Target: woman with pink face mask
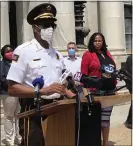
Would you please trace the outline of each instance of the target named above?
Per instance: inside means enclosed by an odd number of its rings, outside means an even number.
[[[4,122],[5,140],[5,144],[8,146],[13,146],[16,142],[16,144],[20,144],[22,139],[19,133],[18,119],[15,118],[15,115],[20,111],[20,107],[18,99],[19,98],[8,96],[7,89],[8,91],[8,86],[6,78],[7,75],[12,61],[13,50],[11,45],[5,45],[1,50],[1,54],[3,58],[1,62],[0,79],[1,86],[0,90],[0,94],[4,95],[3,96],[2,100],[4,109]],[[15,119],[15,130],[13,124],[14,122]]]

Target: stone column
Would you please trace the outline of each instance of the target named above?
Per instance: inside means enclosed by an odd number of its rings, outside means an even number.
[[[100,31],[104,34],[108,48],[115,59],[117,64],[117,67],[120,68],[121,64],[121,62],[124,62],[126,58],[126,53],[125,38],[125,34],[124,17],[124,3],[122,2],[99,2],[100,10]]]
[[[27,15],[29,11],[29,3],[31,2],[19,1],[17,2],[16,3],[16,10],[17,26],[17,34],[18,38],[17,42],[18,40],[18,45],[22,44],[23,43],[32,39],[33,37],[32,27],[27,23]]]
[[[88,42],[90,37],[93,33],[98,31],[98,17],[97,13],[98,15],[97,10],[97,2],[96,1],[92,2],[94,1],[89,1],[86,3],[86,7],[85,16],[86,20],[84,21],[86,21],[85,25],[89,27],[87,28],[91,28],[90,29],[89,35],[85,38],[85,44],[89,45],[88,44]]]
[[[2,47],[7,44],[10,44],[10,40],[9,25],[9,5],[8,1],[6,2],[1,2],[1,25],[0,23],[1,29],[0,27],[1,31],[1,47]]]
[[[27,17],[28,12],[34,7],[42,3],[49,3],[54,4],[57,10],[57,28],[54,33],[53,46],[54,47],[60,50],[66,50],[66,46],[69,41],[75,41],[75,26],[74,9],[74,2],[63,2],[65,1],[59,2],[45,1],[41,2],[37,1],[35,2],[16,2],[17,12],[17,19],[18,37],[18,43],[22,43],[29,40],[34,37],[33,36],[32,27],[28,24],[26,19]]]
[[[42,3],[45,3],[43,2],[38,2],[40,1],[33,2],[23,1],[20,1],[16,2],[16,9],[17,25],[17,30],[18,40],[18,44],[21,44],[27,41],[30,41],[33,37],[34,39],[32,28],[32,26],[28,24],[27,20],[27,16],[28,12],[36,6]]]
[[[56,7],[57,11],[57,28],[54,33],[53,42],[53,46],[58,49],[61,50],[66,50],[67,43],[70,41],[74,41],[75,43],[75,25],[74,8],[74,2],[67,2],[61,1],[59,2],[51,2],[51,4],[52,4]]]

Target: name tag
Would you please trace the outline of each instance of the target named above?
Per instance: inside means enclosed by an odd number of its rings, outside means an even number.
[[[37,59],[33,59],[33,61],[38,61],[42,59],[39,58]]]

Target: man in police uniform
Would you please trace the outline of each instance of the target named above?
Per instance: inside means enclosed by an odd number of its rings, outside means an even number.
[[[27,20],[30,25],[32,25],[34,35],[34,39],[19,46],[15,49],[13,57],[13,61],[7,77],[9,81],[9,85],[8,92],[11,96],[21,97],[22,101],[21,108],[22,108],[22,112],[35,108],[34,101],[33,96],[34,98],[34,89],[32,83],[33,80],[39,76],[42,75],[44,79],[44,84],[43,88],[39,90],[40,95],[51,95],[55,93],[59,93],[60,95],[73,96],[75,95],[68,90],[61,84],[57,83],[61,75],[65,65],[64,64],[62,55],[57,51],[51,47],[51,43],[54,29],[56,28],[56,23],[55,25],[56,17],[55,19],[56,13],[56,8],[51,4],[46,3],[35,7],[28,13]],[[41,124],[41,117],[37,116],[32,117],[23,119],[23,126],[19,128],[23,128],[22,132],[23,134],[23,139],[22,146],[44,146],[44,141],[42,129]]]

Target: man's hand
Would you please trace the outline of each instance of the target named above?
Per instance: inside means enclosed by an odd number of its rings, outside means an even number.
[[[43,95],[51,95],[55,93],[59,93],[61,95],[67,94],[64,92],[66,92],[65,87],[62,85],[58,83],[54,83],[52,84],[47,87],[40,89],[40,94]]]
[[[78,86],[80,85],[80,82],[75,81],[75,85]]]
[[[66,87],[65,91],[66,89],[65,94],[65,96],[70,99],[74,97],[75,97],[76,94],[74,93],[70,90],[69,91]]]

